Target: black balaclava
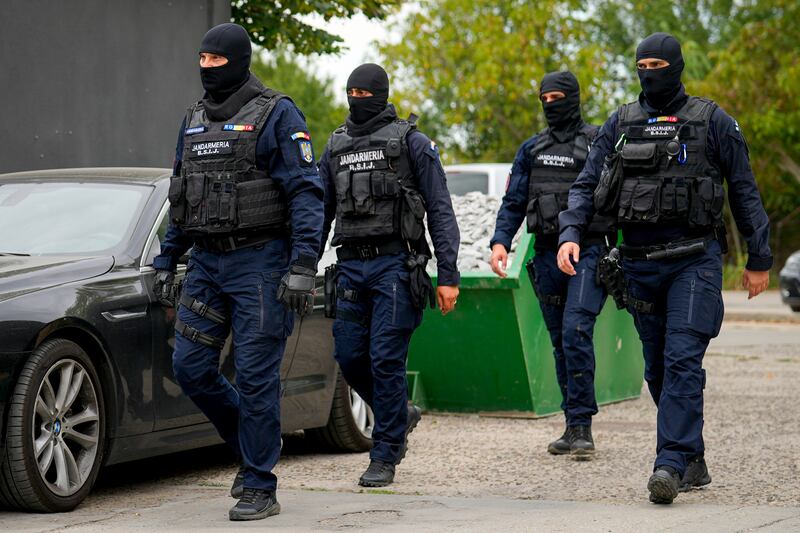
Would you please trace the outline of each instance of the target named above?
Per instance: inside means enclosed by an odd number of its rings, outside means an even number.
[[[647,101],[655,108],[659,110],[665,109],[670,102],[677,96],[681,89],[681,75],[684,68],[684,62],[681,50],[680,44],[676,38],[666,33],[658,32],[645,38],[638,46],[636,52],[636,61],[649,58],[655,58],[668,61],[671,65],[658,69],[647,69],[637,70],[642,90]]]
[[[578,81],[574,75],[568,71],[547,73],[542,80],[539,95],[554,91],[564,92],[565,97],[548,103],[542,102],[543,109],[550,131],[560,142],[564,142],[575,135],[582,122],[580,107],[580,89]]]
[[[363,124],[379,114],[387,108],[389,89],[389,81],[388,76],[384,69],[377,64],[368,63],[359,66],[350,75],[347,82],[347,91],[353,88],[368,90],[374,96],[359,98],[348,96],[348,101],[350,112],[350,120],[355,124]]]
[[[249,69],[252,50],[250,40],[247,32],[242,26],[232,23],[223,23],[212,28],[206,33],[201,43],[199,51],[223,56],[229,60],[225,65],[217,67],[200,68],[200,73],[202,84],[209,96],[217,103],[223,102],[246,83],[249,77]]]

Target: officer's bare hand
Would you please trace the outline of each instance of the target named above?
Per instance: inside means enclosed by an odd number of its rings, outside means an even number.
[[[753,271],[745,269],[743,273],[742,283],[744,288],[749,291],[748,299],[751,299],[767,289],[769,282],[769,271]]]
[[[440,307],[443,316],[453,310],[456,304],[459,293],[459,288],[456,286],[445,286],[439,285],[437,288],[437,298],[439,309]]]
[[[492,271],[501,278],[507,278],[507,272],[508,254],[504,245],[500,244],[495,244],[492,248],[490,263]]]
[[[573,263],[578,263],[579,259],[580,248],[578,244],[573,242],[565,242],[560,246],[557,256],[557,264],[559,269],[563,272],[571,276],[577,275]]]

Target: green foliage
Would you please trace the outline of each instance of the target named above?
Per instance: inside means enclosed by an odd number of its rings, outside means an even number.
[[[402,0],[282,0],[278,1],[264,0],[232,0],[232,19],[247,29],[254,42],[270,50],[278,48],[286,49],[290,47],[295,51],[305,55],[313,53],[336,53],[341,51],[340,46],[342,39],[307,23],[303,18],[312,15],[320,16],[326,21],[336,18],[349,18],[361,13],[368,18],[384,20]]]
[[[544,126],[538,98],[538,82],[547,71],[569,68],[576,74],[585,92],[596,96],[585,108],[589,116],[606,117],[617,99],[606,82],[611,66],[604,51],[591,43],[588,29],[575,15],[583,3],[576,0],[545,0],[533,3],[521,0],[488,0],[476,3],[469,0],[422,0],[419,11],[411,13],[403,28],[404,38],[399,44],[382,46],[382,52],[394,74],[393,88],[401,105],[421,114],[420,127],[449,146],[449,160],[486,161],[510,160],[521,142]]]
[[[337,103],[332,90],[332,80],[318,78],[304,69],[297,60],[287,55],[279,55],[268,61],[264,61],[257,53],[251,65],[251,71],[262,80],[265,85],[289,95],[305,115],[314,147],[316,158],[320,157],[329,136],[337,127],[343,123],[348,111],[346,106]]]
[[[589,122],[602,123],[619,103],[633,100],[640,91],[634,65],[636,44],[645,36],[656,31],[670,32],[681,41],[686,63],[684,78],[689,93],[713,98],[740,123],[749,143],[752,163],[767,211],[773,224],[772,238],[780,259],[789,250],[800,246],[800,222],[800,97],[800,4],[795,0],[690,0],[678,2],[658,2],[647,0],[541,0],[535,3],[522,0],[421,0],[420,9],[410,14],[402,24],[403,39],[397,44],[386,44],[381,48],[392,77],[395,103],[421,113],[420,126],[442,144],[447,162],[509,161],[522,141],[545,126],[538,97],[538,82],[548,70],[571,69],[581,82],[584,116]],[[741,251],[742,245],[728,216],[733,249]]]

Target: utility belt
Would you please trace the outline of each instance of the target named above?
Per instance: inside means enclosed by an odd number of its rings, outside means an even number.
[[[625,258],[637,260],[656,260],[673,259],[690,256],[705,252],[708,246],[709,242],[715,240],[719,241],[724,253],[727,249],[724,227],[719,227],[714,230],[708,235],[698,238],[678,241],[664,244],[647,246],[632,246],[624,244],[620,244],[620,252]]]
[[[381,243],[344,244],[336,250],[338,261],[343,261],[356,259],[363,260],[371,260],[383,255],[394,255],[402,253],[406,253],[410,251],[409,245],[404,240],[394,240]]]
[[[275,239],[288,237],[285,231],[261,231],[261,232],[249,234],[233,234],[222,237],[193,237],[195,247],[207,251],[215,253],[228,253],[239,249],[257,246]]]

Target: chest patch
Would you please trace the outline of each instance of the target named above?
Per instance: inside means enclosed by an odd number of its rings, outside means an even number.
[[[653,138],[674,137],[678,129],[678,125],[673,123],[652,123],[643,127],[642,130],[643,137],[648,138]],[[665,117],[669,119],[673,117]]]
[[[379,168],[378,163],[386,161],[385,150],[381,149],[369,150],[357,152],[353,152],[340,155],[338,163],[340,168],[347,168],[352,171],[358,171],[371,170]],[[385,165],[379,165],[382,167]]]
[[[537,165],[550,167],[571,168],[575,165],[574,157],[565,155],[542,153],[536,155],[535,161]]]
[[[210,141],[198,142],[192,143],[190,147],[191,157],[209,157],[219,155],[225,155],[233,153],[234,140],[220,140],[216,141],[212,140]]]

